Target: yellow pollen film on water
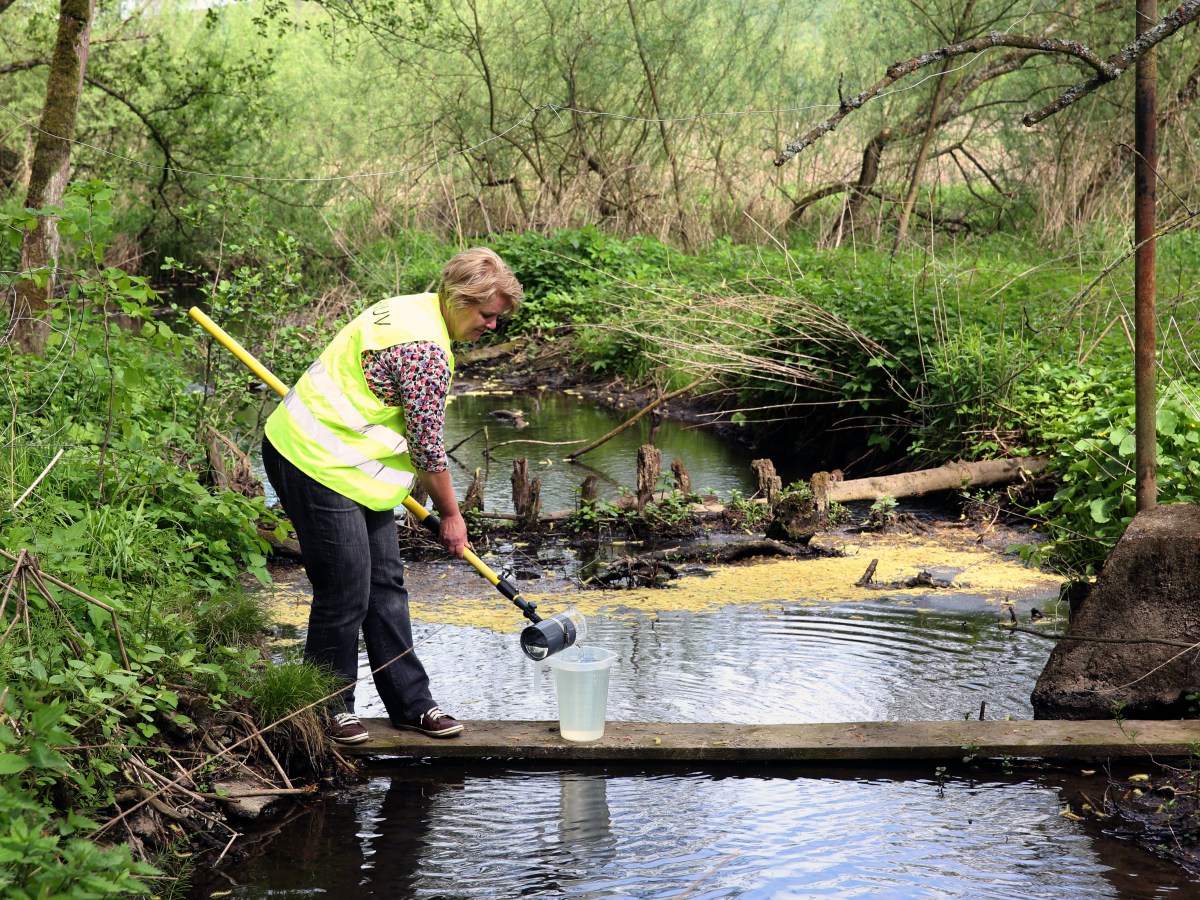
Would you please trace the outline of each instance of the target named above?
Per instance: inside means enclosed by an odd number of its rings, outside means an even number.
[[[1015,535],[993,535],[990,547],[974,529],[939,529],[927,534],[829,533],[813,539],[813,548],[834,555],[811,558],[768,558],[721,566],[675,563],[682,574],[665,588],[593,589],[572,582],[561,572],[542,570],[543,577],[514,581],[524,600],[536,603],[539,616],[547,617],[572,606],[585,616],[634,617],[677,611],[705,613],[736,605],[812,607],[845,602],[888,601],[918,610],[953,607],[994,607],[1000,616],[1003,603],[1057,597],[1062,579],[1027,566],[1003,547]],[[405,572],[413,620],[428,624],[483,628],[501,632],[517,631],[526,623],[519,610],[463,561],[410,565]],[[301,568],[279,573],[267,594],[275,623],[305,629],[311,602],[310,588]],[[641,545],[613,543],[615,552],[637,555]],[[918,579],[924,571],[936,586],[905,586],[906,581]],[[858,586],[873,559],[876,563],[871,586]]]
[[[612,617],[635,616],[674,611],[711,612],[734,604],[803,605],[894,599],[906,605],[953,604],[956,597],[985,601],[999,610],[1002,601],[1056,595],[1062,579],[1025,566],[1009,554],[982,548],[950,547],[907,536],[887,536],[880,538],[857,538],[854,544],[829,545],[846,555],[809,559],[768,560],[709,569],[707,575],[685,574],[666,587],[625,590],[596,590],[574,587],[552,593],[522,590],[523,598],[537,603],[539,613],[548,616],[569,606],[579,609],[585,616],[600,614]],[[511,631],[519,614],[503,597],[485,598],[478,592],[453,591],[436,599],[430,596],[415,596],[411,607],[414,618],[430,622]],[[923,572],[929,572],[939,586],[900,586]],[[856,586],[872,560],[878,560],[873,578],[876,587]]]

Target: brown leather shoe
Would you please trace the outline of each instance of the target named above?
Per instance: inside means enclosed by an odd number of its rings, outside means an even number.
[[[415,730],[432,737],[439,738],[448,738],[459,734],[464,730],[464,726],[452,717],[441,710],[439,706],[434,706],[415,721],[393,722],[396,728]]]

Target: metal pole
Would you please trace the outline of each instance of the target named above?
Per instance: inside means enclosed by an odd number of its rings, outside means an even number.
[[[1156,458],[1156,317],[1155,313],[1156,213],[1157,128],[1156,89],[1157,71],[1154,48],[1140,56],[1136,66],[1135,92],[1135,242],[1138,246],[1135,255],[1135,476],[1137,511],[1152,509],[1156,504],[1157,463]],[[1137,0],[1136,33],[1140,35],[1158,22],[1157,0]]]

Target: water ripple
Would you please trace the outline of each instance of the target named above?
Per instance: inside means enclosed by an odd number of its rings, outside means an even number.
[[[301,846],[279,846],[249,867],[233,898],[308,896],[316,884],[345,886],[344,896],[456,900],[505,897],[636,898],[798,898],[802,897],[943,898],[1131,897],[1127,885],[1120,889],[1077,825],[1057,814],[1063,803],[1059,791],[1033,778],[981,783],[958,777],[905,780],[681,774],[651,776],[611,774],[605,770],[465,772],[447,782],[445,767],[418,766],[374,777],[362,790],[281,839]],[[1145,872],[1143,897],[1170,890],[1173,883],[1160,872]]]

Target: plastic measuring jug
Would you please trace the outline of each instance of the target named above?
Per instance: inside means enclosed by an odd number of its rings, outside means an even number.
[[[605,715],[611,669],[617,658],[615,653],[601,648],[588,646],[571,646],[544,661],[553,671],[559,712],[560,734],[565,740],[581,742],[597,740],[604,735]]]

